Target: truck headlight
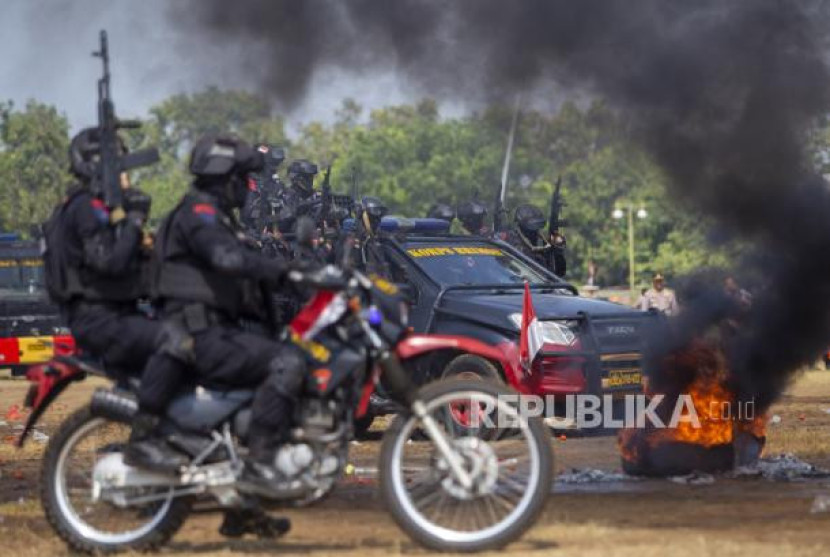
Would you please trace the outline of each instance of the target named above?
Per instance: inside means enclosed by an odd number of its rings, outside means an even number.
[[[574,346],[577,341],[577,336],[574,330],[577,325],[577,321],[537,321],[542,333],[542,339],[545,344],[549,344],[563,346]],[[508,317],[517,329],[521,330],[522,320],[522,313],[513,313]]]

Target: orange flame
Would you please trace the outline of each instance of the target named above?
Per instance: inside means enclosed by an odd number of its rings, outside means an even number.
[[[702,377],[695,380],[689,388],[689,392],[699,423],[699,427],[691,421],[681,421],[676,428],[669,428],[657,430],[651,441],[652,446],[660,442],[673,441],[701,445],[708,448],[715,445],[732,443],[732,437],[733,425],[729,414],[724,415],[724,411],[729,412],[734,398],[732,394],[717,377]]]
[[[621,454],[625,460],[635,463],[641,461],[642,453],[662,443],[677,442],[699,445],[707,448],[718,445],[729,444],[733,441],[733,422],[730,413],[735,397],[727,386],[726,362],[721,351],[708,343],[698,340],[669,356],[663,363],[663,371],[666,377],[694,377],[683,394],[689,395],[697,418],[697,424],[688,415],[688,410],[684,409],[681,420],[675,428],[651,429],[622,429],[618,437],[618,443]],[[651,384],[648,394],[654,394],[655,385]]]

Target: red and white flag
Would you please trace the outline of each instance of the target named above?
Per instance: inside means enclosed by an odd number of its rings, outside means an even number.
[[[529,284],[525,282],[519,344],[519,357],[521,365],[526,369],[530,369],[532,363],[536,355],[542,347],[543,343],[542,324],[537,320],[533,306]]]

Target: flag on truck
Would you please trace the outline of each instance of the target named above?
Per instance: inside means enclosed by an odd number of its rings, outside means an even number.
[[[519,344],[519,357],[520,363],[525,370],[529,370],[536,355],[542,347],[543,343],[543,338],[542,327],[536,316],[533,306],[529,283],[525,282]]]

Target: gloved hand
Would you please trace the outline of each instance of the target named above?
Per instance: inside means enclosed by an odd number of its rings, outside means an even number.
[[[140,226],[145,223],[149,215],[151,208],[152,198],[148,194],[137,188],[130,187],[124,190],[122,196],[122,203],[128,219]]]
[[[346,287],[347,280],[345,275],[341,269],[332,265],[326,265],[324,267],[294,275],[294,273],[289,273],[289,278],[304,285],[317,289],[328,290],[341,290]]]

